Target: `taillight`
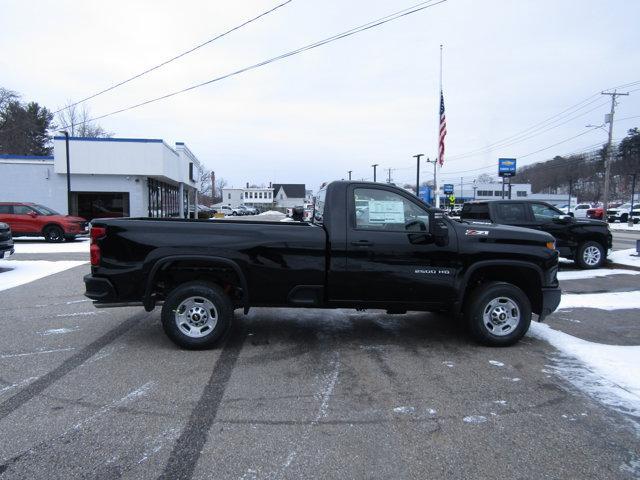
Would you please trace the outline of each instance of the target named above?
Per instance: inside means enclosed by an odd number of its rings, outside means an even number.
[[[92,225],[90,233],[91,242],[90,249],[90,259],[91,265],[95,266],[99,265],[101,256],[100,252],[100,248],[96,241],[102,238],[106,235],[106,228],[102,227],[93,227]]]

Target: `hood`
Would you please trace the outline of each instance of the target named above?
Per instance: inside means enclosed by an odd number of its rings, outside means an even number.
[[[585,218],[574,218],[574,222],[571,223],[583,226],[587,225],[602,226],[606,226],[607,222],[600,220]]]
[[[556,240],[551,234],[539,230],[520,227],[491,223],[487,223],[475,221],[458,221],[459,235],[469,239],[473,238],[490,240],[509,241],[516,243],[520,243],[545,244]]]

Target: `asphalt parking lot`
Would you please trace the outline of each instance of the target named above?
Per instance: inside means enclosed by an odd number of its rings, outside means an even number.
[[[516,347],[495,349],[474,345],[449,317],[424,313],[401,315],[343,310],[254,309],[246,316],[236,310],[236,321],[222,349],[194,352],[179,350],[161,332],[159,310],[147,313],[138,308],[96,310],[83,296],[82,277],[90,268],[85,263],[0,293],[0,479],[97,478],[232,479],[373,478],[379,479],[470,478],[640,478],[640,400],[634,391],[620,403],[611,394],[613,386],[571,355],[543,339],[547,327],[536,328]],[[559,310],[544,323],[561,338],[583,339],[595,346],[640,346],[639,308],[600,309],[588,303]],[[622,292],[631,296],[640,289],[640,275],[627,272],[580,278],[571,265],[563,264],[561,285],[567,299]],[[81,252],[41,253],[34,247],[30,253],[16,253],[14,261],[83,261],[88,256]]]

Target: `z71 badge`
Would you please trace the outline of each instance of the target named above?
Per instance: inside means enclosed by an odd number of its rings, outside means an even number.
[[[466,237],[467,236],[488,236],[490,231],[486,230],[467,229],[465,232]]]

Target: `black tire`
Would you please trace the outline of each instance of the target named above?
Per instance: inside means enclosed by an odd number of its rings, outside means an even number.
[[[180,285],[170,292],[163,305],[161,316],[163,328],[168,337],[177,345],[186,349],[201,349],[212,348],[223,336],[230,326],[234,310],[230,298],[216,285],[203,282],[195,281]],[[196,338],[185,333],[176,320],[176,312],[181,303],[193,297],[210,302],[215,308],[217,321],[213,327],[202,336]],[[187,321],[182,323],[187,325],[191,322]],[[202,302],[203,307],[207,306]]]
[[[575,258],[575,263],[582,269],[591,269],[600,268],[604,263],[606,259],[606,251],[600,243],[593,241],[586,241],[579,245]],[[590,253],[594,252],[595,247],[599,251],[597,260]]]
[[[234,211],[230,214],[233,216],[237,216],[238,215],[237,212]]]
[[[76,240],[76,236],[74,235],[65,235],[65,240],[68,242],[72,242]]]
[[[64,231],[60,227],[53,225],[55,226],[50,226],[46,228],[43,232],[46,241],[52,243],[59,243],[64,241]]]
[[[509,283],[503,282],[492,282],[480,286],[472,292],[465,310],[465,322],[472,337],[481,344],[494,347],[503,347],[510,346],[518,342],[528,330],[531,322],[531,304],[525,293],[519,288]],[[508,310],[511,316],[514,312],[510,305],[515,306],[520,319],[506,333],[499,333],[499,328],[506,329],[506,324],[495,324],[491,321],[487,321],[491,328],[485,325],[485,312],[490,319],[493,312],[490,304],[497,299],[507,299],[512,303],[497,301],[496,306],[502,306]]]
[[[627,223],[628,221],[628,213],[627,215],[626,213],[621,215],[620,220],[621,223]]]

